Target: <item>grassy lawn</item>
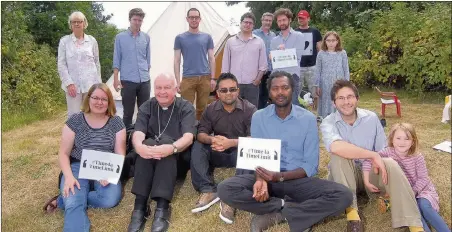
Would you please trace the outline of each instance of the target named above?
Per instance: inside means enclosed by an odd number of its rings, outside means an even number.
[[[62,231],[63,223],[63,215],[60,211],[52,215],[45,215],[42,211],[42,205],[51,197],[58,193],[57,184],[57,178],[59,171],[57,156],[61,130],[66,118],[64,110],[43,120],[2,133],[2,231]],[[441,214],[451,227],[451,154],[435,151],[430,147],[445,140],[451,140],[451,125],[440,123],[444,101],[444,94],[428,94],[418,99],[413,93],[399,91],[399,95],[402,103],[402,119],[397,117],[394,105],[386,108],[386,119],[389,127],[396,122],[409,122],[415,125],[421,144],[421,150],[425,157],[431,178],[436,187],[440,197]],[[249,231],[250,214],[242,211],[238,211],[235,223],[231,225],[227,225],[218,218],[219,208],[218,203],[200,214],[193,214],[189,212],[199,196],[194,190],[189,176],[176,193],[172,206],[173,210],[170,231]],[[92,224],[92,231],[126,231],[130,219],[130,215],[133,208],[134,198],[130,191],[133,179],[127,183],[124,197],[118,206],[110,210],[89,209],[88,213]],[[390,213],[382,214],[378,213],[375,201],[366,202],[362,201],[360,205],[364,213],[367,232],[401,231],[392,229]],[[335,231],[344,231],[346,225],[345,216],[330,218],[314,227],[314,231],[324,232]],[[380,103],[375,91],[368,90],[361,93],[360,107],[380,113]],[[327,164],[329,160],[329,156],[321,142],[319,176],[325,178],[327,174]],[[218,182],[233,174],[233,169],[216,169],[215,176]],[[275,227],[268,231],[277,232],[290,231],[286,223]],[[151,221],[147,222],[146,231],[149,231]]]

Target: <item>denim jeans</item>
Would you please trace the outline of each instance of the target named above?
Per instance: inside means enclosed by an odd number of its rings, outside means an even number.
[[[57,200],[58,207],[64,210],[64,225],[63,232],[72,232],[90,231],[90,223],[86,211],[87,207],[96,208],[111,208],[117,205],[120,202],[122,186],[118,183],[117,185],[111,183],[104,187],[100,185],[99,181],[94,181],[94,191],[90,191],[90,180],[78,178],[80,165],[80,162],[76,162],[71,164],[72,173],[79,183],[81,188],[79,190],[75,185],[75,195],[70,190],[69,197],[62,197],[65,179],[64,174],[60,184],[60,196]]]
[[[441,232],[446,232],[451,231],[448,227],[444,220],[439,214],[431,205],[431,204],[427,199],[423,198],[418,198],[417,201],[422,217],[423,229],[424,227],[425,232],[431,232],[431,231],[428,225],[430,224],[436,231]]]

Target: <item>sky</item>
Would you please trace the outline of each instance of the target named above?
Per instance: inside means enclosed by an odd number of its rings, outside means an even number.
[[[113,13],[113,17],[108,21],[111,23],[116,25],[119,29],[124,29],[128,28],[129,24],[128,19],[128,13],[130,9],[135,8],[142,8],[146,15],[143,23],[141,28],[145,31],[149,29],[152,25],[164,11],[172,2],[101,2],[104,7],[104,14],[108,14]],[[246,3],[242,2],[233,6],[226,6],[226,2],[208,2],[228,23],[232,17],[237,22],[239,22],[241,17],[244,13],[249,11],[249,8],[245,7]]]

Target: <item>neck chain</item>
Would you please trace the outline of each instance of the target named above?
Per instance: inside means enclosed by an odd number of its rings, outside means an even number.
[[[172,116],[175,106],[173,105],[170,115],[170,116],[167,123],[162,132],[159,131],[161,131],[160,124],[161,124],[160,121],[159,115],[160,109],[160,105],[158,105],[158,120],[159,136],[155,135],[155,139],[158,144],[160,138],[167,128],[167,127],[169,124],[171,120]],[[172,103],[175,104],[175,103],[176,102]]]

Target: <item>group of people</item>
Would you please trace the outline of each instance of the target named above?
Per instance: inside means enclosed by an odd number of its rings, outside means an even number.
[[[289,9],[278,9],[274,14],[266,13],[262,16],[262,28],[252,31],[256,20],[252,12],[242,15],[240,33],[230,38],[225,46],[221,75],[216,79],[212,36],[198,30],[201,14],[195,7],[187,11],[189,30],[175,37],[174,75],[162,73],[157,76],[153,84],[154,97],[150,99],[150,37],[139,30],[145,14],[138,7],[129,12],[130,28],[116,36],[114,58],[114,89],[122,89],[124,116],[122,120],[118,117],[111,91],[100,79],[97,44],[94,38],[83,33],[87,25],[86,18],[79,12],[72,13],[68,22],[74,34],[61,38],[58,59],[58,66],[63,88],[67,92],[69,118],[63,130],[58,160],[63,173],[59,194],[44,205],[45,212],[52,212],[59,208],[64,210],[64,231],[89,231],[90,223],[86,211],[87,207],[110,208],[117,205],[121,198],[121,186],[102,181],[78,179],[82,149],[89,149],[126,155],[126,127],[131,126],[135,102],[139,105],[132,141],[136,157],[134,181],[131,191],[136,197],[127,231],[142,231],[151,213],[149,198],[156,202],[151,231],[167,231],[170,225],[171,205],[177,178],[185,175],[189,166],[193,187],[200,194],[192,209],[192,213],[201,212],[220,201],[220,219],[229,224],[234,223],[236,209],[254,213],[250,227],[252,231],[262,231],[287,220],[291,231],[310,231],[313,225],[328,217],[345,213],[347,220],[347,231],[364,231],[364,224],[357,203],[357,194],[362,191],[377,194],[380,211],[391,211],[392,227],[409,227],[410,231],[430,231],[429,224],[439,231],[451,231],[439,214],[439,197],[427,173],[425,161],[418,148],[419,142],[413,127],[405,123],[394,125],[387,139],[378,117],[375,113],[358,107],[359,97],[358,89],[349,81],[348,60],[336,32],[328,32],[323,39],[317,29],[308,27],[309,13],[303,10],[298,13],[300,28],[293,30],[290,26],[293,16]],[[238,137],[246,137],[281,140],[281,168],[278,173],[259,166],[254,170],[236,169],[235,175],[216,185],[213,173],[217,167],[234,168],[237,163]],[[319,138],[316,115],[299,106],[298,98],[305,81],[317,102],[323,143],[330,154],[329,174],[327,179],[316,178],[319,162]],[[299,66],[272,71],[270,50],[296,48]],[[277,37],[270,29],[274,17],[281,31]],[[207,98],[211,90],[215,91],[218,99],[207,106]],[[181,79],[180,74],[181,55],[184,59]],[[81,112],[77,107],[81,103]]]

